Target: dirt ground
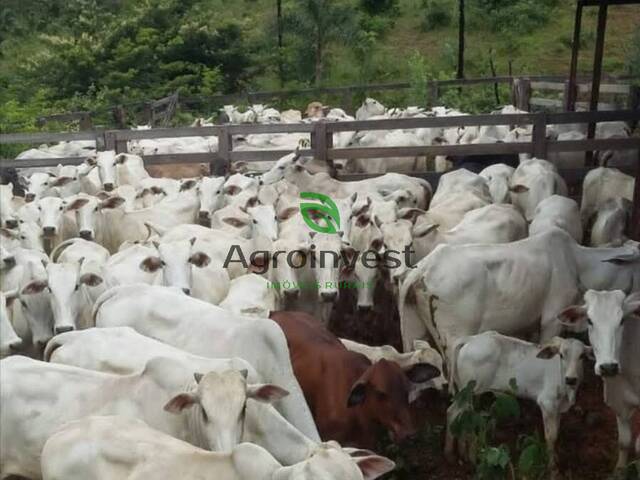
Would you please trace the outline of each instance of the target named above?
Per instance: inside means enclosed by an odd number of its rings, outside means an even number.
[[[577,403],[562,419],[557,447],[560,469],[566,480],[605,480],[610,478],[617,458],[617,430],[615,416],[603,403],[602,380],[594,374],[593,364],[586,364],[585,378],[579,391]],[[448,463],[443,456],[444,435],[447,401],[435,392],[427,392],[413,405],[416,420],[422,427],[420,436],[400,446],[392,446],[382,442],[378,453],[385,454],[398,463],[399,469],[387,477],[394,480],[465,480],[473,478],[473,469],[470,465]],[[378,304],[374,311],[363,314],[353,312],[353,299],[341,294],[339,304],[331,320],[330,328],[338,336],[373,345],[390,344],[400,349],[399,318],[387,292],[380,288],[376,293],[376,299],[386,299]],[[506,443],[515,457],[517,439],[520,435],[538,433],[544,439],[541,415],[533,402],[521,401],[522,417],[510,424],[499,426],[495,445]],[[636,432],[640,432],[640,416],[636,416],[634,425]]]

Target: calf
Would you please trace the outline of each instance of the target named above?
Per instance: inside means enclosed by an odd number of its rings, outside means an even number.
[[[416,432],[409,409],[409,398],[413,387],[411,382],[425,382],[440,375],[440,370],[434,366],[426,363],[415,365],[406,373],[395,363],[383,359],[373,364],[363,355],[348,351],[340,341],[311,316],[300,312],[274,312],[271,316],[284,331],[289,347],[293,368],[315,419],[322,438],[336,440],[342,444],[364,448],[375,445],[378,426],[388,429],[394,440],[400,442]]]
[[[568,307],[560,313],[559,320],[566,326],[573,330],[587,330],[595,356],[595,373],[604,378],[604,401],[617,415],[619,450],[617,468],[624,468],[628,461],[633,442],[632,420],[634,413],[640,411],[640,362],[638,362],[638,352],[640,348],[640,291],[627,296],[621,290],[605,291],[588,290],[584,295],[584,304]]]
[[[18,297],[17,291],[4,292],[0,291],[0,358],[3,358],[19,350],[22,345],[22,340],[16,333],[11,322],[9,315],[9,311],[7,307]]]
[[[271,385],[250,386],[246,384],[245,373],[236,371],[199,373],[190,371],[174,361],[160,357],[152,359],[141,372],[126,376],[101,373],[64,365],[51,364],[14,355],[1,361],[2,372],[0,396],[3,408],[0,414],[3,426],[0,436],[3,445],[12,445],[16,448],[3,449],[0,453],[0,469],[4,475],[20,475],[29,478],[41,478],[39,459],[44,445],[49,436],[65,423],[93,414],[121,414],[146,421],[149,425],[175,437],[205,448],[229,451],[237,444],[241,436],[246,398],[271,401],[287,394],[281,388]],[[176,395],[186,384],[188,389]]]
[[[477,335],[460,339],[454,347],[451,381],[457,387],[461,389],[473,381],[473,393],[478,394],[491,391],[498,392],[512,392],[519,397],[535,401],[542,412],[546,440],[554,479],[557,474],[557,466],[555,460],[555,447],[560,421],[560,414],[569,410],[575,402],[577,389],[583,377],[583,358],[591,353],[591,349],[578,340],[555,337],[544,347],[503,335],[493,331],[489,331]],[[447,433],[445,453],[450,459],[453,455],[455,443],[450,430],[451,424],[461,412],[459,405],[455,401],[449,408],[447,414]]]
[[[226,453],[213,453],[205,451],[156,430],[139,420],[116,416],[94,416],[68,423],[51,437],[43,448],[42,464],[43,480],[111,480],[117,478],[138,478],[139,474],[147,478],[166,480],[178,478],[218,478],[226,480],[321,480],[329,478],[344,480],[373,480],[394,468],[394,463],[385,458],[363,452],[356,452],[364,455],[352,458],[335,445],[329,444],[318,447],[310,457],[291,467],[283,467],[266,449],[250,443],[242,443]],[[87,448],[87,452],[81,456],[73,454]],[[141,445],[148,446],[148,451],[139,450]]]

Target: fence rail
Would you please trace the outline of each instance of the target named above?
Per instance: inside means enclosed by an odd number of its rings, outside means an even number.
[[[112,106],[102,110],[64,113],[39,117],[37,124],[42,125],[49,121],[79,121],[80,130],[88,130],[93,128],[92,116],[110,111],[118,128],[124,128],[126,121],[126,108],[141,107],[143,115],[142,122],[155,126],[166,126],[179,105],[193,106],[200,104],[208,104],[221,105],[233,103],[265,103],[277,99],[314,95],[334,95],[342,97],[342,108],[353,108],[353,95],[366,92],[402,91],[410,89],[412,85],[408,82],[373,84],[271,91],[249,92],[209,96],[183,96],[176,93],[158,100],[134,102]],[[566,103],[568,92],[568,81],[565,76],[553,75],[520,75],[444,80],[430,80],[426,82],[428,98],[424,100],[433,105],[438,104],[442,92],[449,88],[463,88],[483,85],[508,84],[512,86],[512,103],[522,106],[525,111],[532,105],[559,108]],[[620,83],[635,79],[629,76],[605,76],[604,80],[608,83],[600,87],[601,94],[629,95],[626,107],[633,109],[638,105],[640,88]],[[532,90],[564,91],[564,100],[532,97]],[[583,94],[591,91],[591,77],[579,77],[578,91]],[[521,82],[525,82],[525,87],[517,90],[515,86]],[[611,103],[603,106],[611,107]]]

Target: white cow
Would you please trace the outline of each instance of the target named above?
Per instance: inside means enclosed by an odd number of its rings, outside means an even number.
[[[395,464],[386,458],[377,456],[365,451],[355,451],[353,458],[335,443],[329,443],[317,446],[309,457],[291,466],[282,466],[266,449],[251,443],[241,443],[226,453],[208,452],[151,428],[140,420],[115,416],[92,416],[84,419],[68,423],[48,440],[43,449],[42,470],[44,480],[107,480],[118,479],[140,480],[148,478],[167,480],[178,478],[203,478],[210,476],[226,480],[323,480],[328,478],[346,480],[373,480],[394,468]],[[88,447],[91,453],[80,457],[73,454]],[[144,453],[140,448],[142,444],[150,449]]]
[[[604,378],[604,401],[617,415],[619,454],[616,468],[624,468],[629,460],[629,454],[633,444],[632,423],[633,414],[640,410],[640,365],[638,361],[638,351],[640,347],[640,296],[638,292],[628,296],[622,290],[600,291],[589,290],[584,295],[584,304],[568,307],[559,314],[559,320],[573,330],[587,330],[595,355],[595,372]]]
[[[454,228],[447,230],[440,227],[440,225],[431,223],[427,218],[429,215],[422,214],[426,219],[420,219],[420,210],[406,209],[399,212],[401,218],[397,221],[382,226],[385,244],[390,250],[403,251],[406,245],[412,246],[414,252],[411,259],[413,265],[428,255],[440,244],[460,245],[478,243],[490,244],[507,243],[525,238],[527,233],[526,222],[520,213],[512,205],[492,204],[465,213],[461,220]],[[392,278],[400,279],[407,271],[410,265],[403,265],[390,269]]]
[[[356,112],[356,120],[367,120],[372,117],[376,116],[385,115],[386,109],[381,103],[376,100],[372,98],[366,98],[362,105],[358,109]]]
[[[42,228],[42,235],[49,243],[51,250],[63,241],[73,237],[77,236],[77,225],[73,211],[86,203],[86,199],[80,198],[69,203],[61,198],[55,197],[45,197],[38,200],[37,205],[39,216],[39,223]]]
[[[601,203],[595,215],[591,229],[590,245],[595,247],[602,246],[621,246],[627,239],[626,234],[627,226],[631,224],[632,202],[625,198],[618,197],[611,198]]]
[[[531,159],[522,161],[512,176],[510,188],[511,194],[511,201],[516,207],[522,211],[527,221],[531,221],[536,208],[541,201],[555,194],[566,196],[568,195],[568,190],[565,182],[557,172],[556,166],[545,160]]]
[[[65,423],[95,414],[119,414],[144,421],[160,431],[203,448],[229,452],[240,440],[243,428],[245,404],[248,398],[264,401],[274,401],[286,395],[286,391],[274,385],[246,385],[246,371],[206,372],[195,372],[173,360],[157,357],[148,362],[143,370],[132,375],[122,376],[92,371],[66,365],[46,363],[19,356],[12,356],[1,361],[2,372],[0,396],[3,408],[0,414],[3,427],[0,435],[3,445],[14,445],[18,448],[3,448],[0,454],[0,468],[4,475],[19,475],[34,479],[41,478],[40,457],[46,440]]]
[[[267,279],[255,274],[252,273],[235,278],[231,281],[227,295],[219,304],[219,306],[237,315],[242,315],[253,316],[261,318],[268,318],[270,313],[278,309],[279,301],[277,291]]]
[[[18,293],[16,289],[12,291],[6,292],[0,291],[0,358],[3,358],[19,350],[22,345],[22,340],[16,333],[11,322],[10,313],[8,308],[14,300],[18,298]]]
[[[450,197],[457,193],[472,193],[490,204],[492,199],[487,180],[481,176],[463,168],[450,172],[444,174],[440,177],[437,189],[431,201],[430,208],[435,208],[442,204],[447,202]]]
[[[581,220],[579,207],[576,201],[567,197],[556,195],[552,195],[539,203],[535,210],[529,229],[529,234],[532,236],[548,230],[552,228],[559,228],[568,232],[578,243],[582,243],[583,235],[583,229]]]
[[[197,185],[197,191],[200,202],[200,207],[198,215],[199,222],[204,225],[209,223],[213,213],[224,205],[224,197],[223,186],[225,181],[225,177],[203,177]]]
[[[515,171],[513,167],[503,164],[495,164],[487,167],[480,172],[479,175],[484,178],[487,182],[493,203],[510,203],[510,198],[509,187],[511,179]]]
[[[537,403],[542,413],[546,443],[551,461],[552,478],[558,478],[555,448],[560,424],[560,415],[568,410],[575,404],[577,391],[583,378],[583,358],[592,354],[592,350],[578,340],[555,337],[546,345],[541,346],[503,335],[493,331],[489,331],[477,335],[460,339],[454,347],[452,372],[451,376],[456,388],[461,389],[474,381],[473,393],[479,394],[491,391],[498,392],[510,392],[521,398],[529,399]],[[455,443],[450,430],[451,424],[461,412],[461,407],[454,401],[447,411],[447,430],[445,454],[449,458],[453,458]]]
[[[101,151],[86,160],[88,165],[97,167],[101,183],[104,190],[108,192],[121,185],[131,185],[136,186],[139,181],[149,177],[149,173],[145,170],[143,159],[137,155],[121,153],[117,155],[115,151]]]
[[[560,326],[555,319],[557,312],[572,304],[582,288],[619,289],[629,292],[640,289],[640,251],[636,243],[619,248],[589,248],[578,245],[570,235],[559,229],[552,229],[542,234],[509,244],[489,245],[440,245],[408,274],[400,288],[399,304],[403,342],[408,349],[414,339],[421,338],[428,332],[435,344],[444,355],[458,338],[492,330],[508,335],[519,336],[539,333],[542,342],[560,334]],[[407,297],[410,290],[415,294],[415,303]]]
[[[165,287],[138,285],[113,288],[102,295],[95,307],[96,326],[131,326],[144,335],[148,335],[194,354],[214,358],[236,356],[251,362],[265,381],[275,381],[291,394],[278,405],[279,409],[291,423],[312,439],[318,440],[318,434],[309,409],[292,370],[286,340],[282,331],[274,322],[246,317],[235,317],[226,310],[192,298]]]
[[[190,354],[182,350],[140,334],[130,327],[114,327],[112,328],[91,328],[58,334],[49,341],[44,352],[43,359],[48,362],[68,365],[91,370],[122,375],[129,375],[141,371],[149,361],[155,357],[169,358],[186,365],[194,371],[201,372],[215,371],[222,372],[229,370],[247,370],[247,381],[254,383],[259,382],[259,377],[251,364],[239,358],[208,358]]]
[[[5,184],[0,185],[0,228],[14,229],[18,227],[18,209],[23,205],[24,201],[22,198],[13,196],[13,183]]]
[[[583,182],[581,210],[583,223],[587,225],[593,216],[604,202],[613,198],[626,198],[632,202],[635,184],[635,180],[632,176],[627,175],[616,169],[600,167],[589,171]]]

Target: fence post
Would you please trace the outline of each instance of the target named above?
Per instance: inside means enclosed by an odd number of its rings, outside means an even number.
[[[104,147],[107,151],[116,149],[115,132],[110,130],[104,132]]]
[[[147,102],[144,104],[143,115],[143,121],[144,123],[153,127],[153,121],[154,123],[153,114],[153,109],[152,102]]]
[[[120,129],[126,129],[126,111],[122,105],[118,105],[112,108],[112,112],[113,118],[117,128]]]
[[[575,108],[575,99],[577,98],[577,94],[578,88],[576,84],[572,84],[571,80],[566,80],[564,83],[563,106],[564,111],[573,111]]]
[[[328,149],[332,148],[333,136],[331,132],[327,132],[327,124],[323,121],[314,122],[314,127],[311,136],[311,146],[313,150],[313,154],[315,159],[326,163],[328,167],[331,176],[335,177],[336,173],[333,161],[328,158]]]
[[[81,112],[79,120],[79,129],[82,131],[91,130],[93,129],[93,125],[90,112]]]
[[[627,108],[630,110],[636,110],[640,109],[640,85],[630,85],[630,89],[628,99]],[[636,121],[631,121],[630,126],[631,130],[634,130],[638,122]]]
[[[640,153],[639,151],[637,160],[635,182],[634,194],[633,207],[631,227],[631,236],[633,240],[640,241]]]
[[[513,80],[512,95],[512,102],[515,107],[521,110],[530,111],[531,85],[530,79],[526,78],[516,78]]]
[[[546,159],[547,157],[546,123],[546,113],[540,112],[535,115],[533,126],[532,139],[532,156],[539,159]]]
[[[430,106],[433,107],[433,106],[437,106],[439,98],[439,88],[437,80],[431,80],[429,83],[429,89],[430,95],[429,93]]]
[[[224,176],[229,172],[230,166],[230,154],[232,150],[232,137],[227,127],[219,127],[218,134],[218,150],[217,155],[214,156],[210,165],[210,174],[218,176]]]

